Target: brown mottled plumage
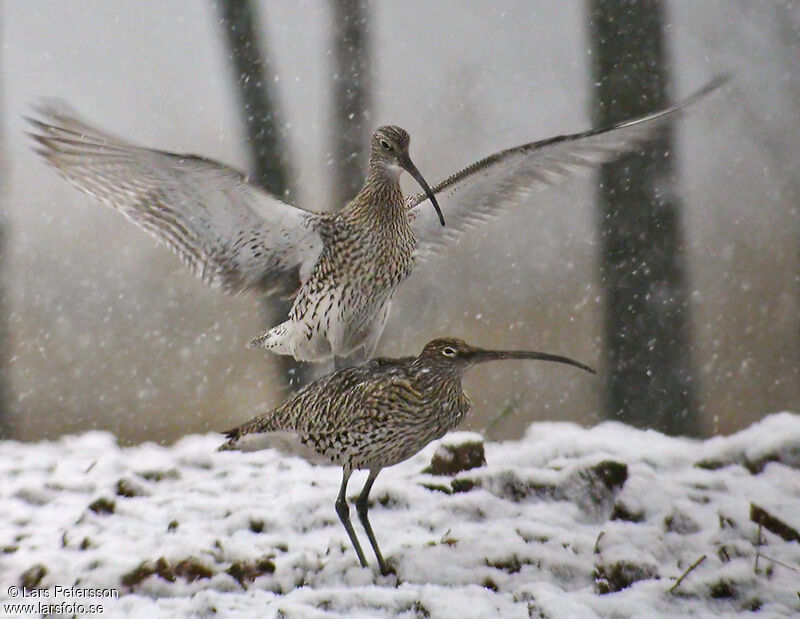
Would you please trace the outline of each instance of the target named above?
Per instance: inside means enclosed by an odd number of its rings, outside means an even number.
[[[376,359],[363,365],[336,371],[306,386],[273,410],[227,432],[228,442],[224,448],[234,448],[243,436],[255,433],[281,432],[290,431],[296,433],[302,442],[334,463],[343,466],[343,479],[336,505],[336,510],[355,548],[362,565],[366,566],[366,560],[353,530],[345,497],[348,480],[354,469],[369,469],[369,477],[357,501],[358,514],[373,547],[382,573],[386,573],[387,569],[367,517],[367,501],[372,484],[382,468],[404,461],[459,424],[472,405],[462,389],[461,379],[467,369],[478,362],[507,359],[535,359],[569,364],[593,373],[591,368],[568,358],[545,353],[522,351],[490,351],[476,348],[456,339],[438,339],[428,343],[419,356],[394,359]]]
[[[111,136],[77,119],[75,115],[50,105],[39,110],[47,121],[31,120],[38,153],[75,186],[121,212],[132,221],[166,243],[202,280],[234,292],[252,289],[293,294],[294,300],[288,319],[250,343],[304,361],[321,361],[332,357],[351,357],[353,361],[367,360],[376,347],[387,316],[391,297],[398,284],[410,274],[416,244],[398,178],[403,170],[409,172],[429,195],[440,222],[444,223],[435,197],[407,153],[410,140],[405,130],[391,126],[379,127],[372,136],[369,175],[360,193],[338,213],[316,213],[291,206],[248,182],[243,175],[217,162],[191,155],[180,155],[138,147]]]
[[[382,332],[394,290],[411,272],[414,259],[439,249],[464,230],[524,201],[529,192],[552,185],[631,151],[652,137],[676,112],[719,86],[723,80],[718,79],[679,104],[643,117],[604,128],[532,142],[491,155],[448,177],[431,189],[409,159],[409,134],[395,126],[381,127],[372,135],[369,172],[362,190],[338,213],[319,213],[292,206],[249,182],[243,174],[207,158],[142,148],[89,126],[61,104],[40,107],[41,120],[31,120],[36,151],[73,185],[120,212],[174,250],[192,270],[206,282],[236,293],[252,289],[295,296],[289,319],[254,340],[251,344],[307,361],[322,361],[331,357],[350,357],[355,361],[371,358]],[[425,192],[404,201],[398,180],[402,170],[409,172],[422,186]],[[438,206],[439,200],[447,214],[447,228]],[[419,207],[428,198],[435,208]]]

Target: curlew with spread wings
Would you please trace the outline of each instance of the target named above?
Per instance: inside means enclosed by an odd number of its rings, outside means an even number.
[[[294,298],[288,319],[254,340],[252,344],[301,360],[317,362],[332,358],[370,359],[383,330],[394,290],[410,274],[416,256],[437,252],[464,231],[524,202],[529,193],[561,182],[639,148],[680,111],[719,87],[725,80],[720,77],[677,105],[616,125],[529,143],[485,157],[430,188],[409,158],[409,134],[395,126],[380,127],[372,136],[369,173],[361,192],[337,213],[320,213],[290,205],[249,181],[245,175],[212,159],[140,147],[87,124],[64,105],[45,104],[37,108],[38,117],[29,119],[35,151],[72,185],[118,211],[172,249],[193,272],[208,284],[236,294],[250,290]],[[403,170],[413,175],[425,192],[405,199],[398,181]],[[423,207],[429,199],[433,208]]]

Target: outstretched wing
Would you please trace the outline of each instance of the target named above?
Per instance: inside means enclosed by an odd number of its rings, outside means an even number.
[[[590,171],[626,152],[633,151],[646,142],[677,112],[721,86],[728,79],[721,77],[714,80],[693,95],[677,104],[652,114],[606,127],[569,135],[564,135],[511,148],[489,156],[452,175],[433,188],[447,223],[444,229],[440,225],[434,209],[420,207],[427,197],[423,192],[408,200],[409,212],[421,255],[435,251],[467,229],[497,216],[502,209],[518,205],[532,191],[557,184],[573,176]]]
[[[139,147],[105,133],[81,121],[61,103],[37,107],[40,119],[28,119],[33,129],[29,134],[36,143],[34,150],[74,186],[120,212],[173,250],[192,271],[210,285],[235,293],[256,288],[268,293],[290,294],[308,277],[322,249],[323,242],[319,232],[321,215],[288,205],[252,184],[239,172],[219,162],[192,155],[183,155]]]

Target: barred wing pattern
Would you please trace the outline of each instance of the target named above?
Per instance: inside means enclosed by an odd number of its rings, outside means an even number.
[[[420,257],[432,253],[454,240],[464,231],[499,215],[502,209],[519,205],[532,191],[555,185],[574,176],[587,173],[627,152],[634,151],[649,140],[678,112],[724,84],[728,79],[720,76],[689,97],[670,107],[645,116],[606,127],[569,135],[563,135],[511,148],[491,155],[454,174],[437,185],[433,189],[442,209],[447,225],[443,230],[433,209],[419,207],[426,199],[424,192],[408,199],[409,214],[417,239]]]
[[[420,449],[419,434],[427,438],[426,443],[439,437],[444,433],[437,416],[420,414],[426,403],[426,397],[417,390],[404,369],[396,366],[379,367],[369,363],[362,366],[341,370],[319,380],[297,393],[274,410],[265,413],[225,433],[229,440],[221,449],[238,449],[244,436],[260,433],[292,433],[309,448],[329,461],[354,468],[372,468],[377,461],[387,466],[408,458]]]
[[[309,275],[324,245],[318,227],[323,216],[287,204],[251,183],[239,172],[219,162],[192,155],[183,155],[139,147],[105,133],[81,121],[62,103],[47,103],[36,109],[42,119],[27,119],[33,129],[29,134],[36,143],[35,151],[74,186],[120,212],[173,250],[192,271],[208,284],[234,293],[255,289],[268,293],[291,294]]]
[[[287,430],[300,433],[333,434],[343,431],[358,431],[357,425],[366,421],[375,423],[374,414],[393,414],[398,407],[390,405],[395,399],[413,400],[412,405],[418,405],[423,397],[413,388],[404,369],[386,359],[374,359],[365,364],[348,368],[328,374],[298,391],[273,410],[265,412],[246,423],[227,432],[231,446],[243,436],[252,433]],[[404,358],[395,361],[402,363],[409,360]]]
[[[382,425],[386,420],[375,417],[391,415],[403,407],[401,400],[406,401],[407,406],[419,405],[423,396],[414,389],[405,370],[396,364],[381,363],[382,358],[362,365],[335,372],[317,383],[291,406],[292,411],[282,411],[276,415],[283,429],[292,429],[303,433],[312,431],[316,434],[362,431],[361,423],[368,427],[372,424]]]

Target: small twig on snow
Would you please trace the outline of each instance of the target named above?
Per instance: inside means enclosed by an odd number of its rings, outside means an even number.
[[[707,555],[703,555],[685,571],[681,575],[668,591],[668,593],[673,593],[676,589],[686,577],[704,561],[707,557]]]
[[[598,536],[594,545],[594,549],[593,550],[594,554],[599,554],[600,551],[599,544],[602,538],[605,534],[605,532],[601,530]]]
[[[754,566],[754,573],[759,574],[759,566],[758,566],[760,555],[760,551],[762,536],[762,524],[759,520],[757,535],[756,552]]]
[[[759,555],[766,560],[770,561],[781,566],[796,572],[800,573],[800,569],[797,568],[763,554]]]

